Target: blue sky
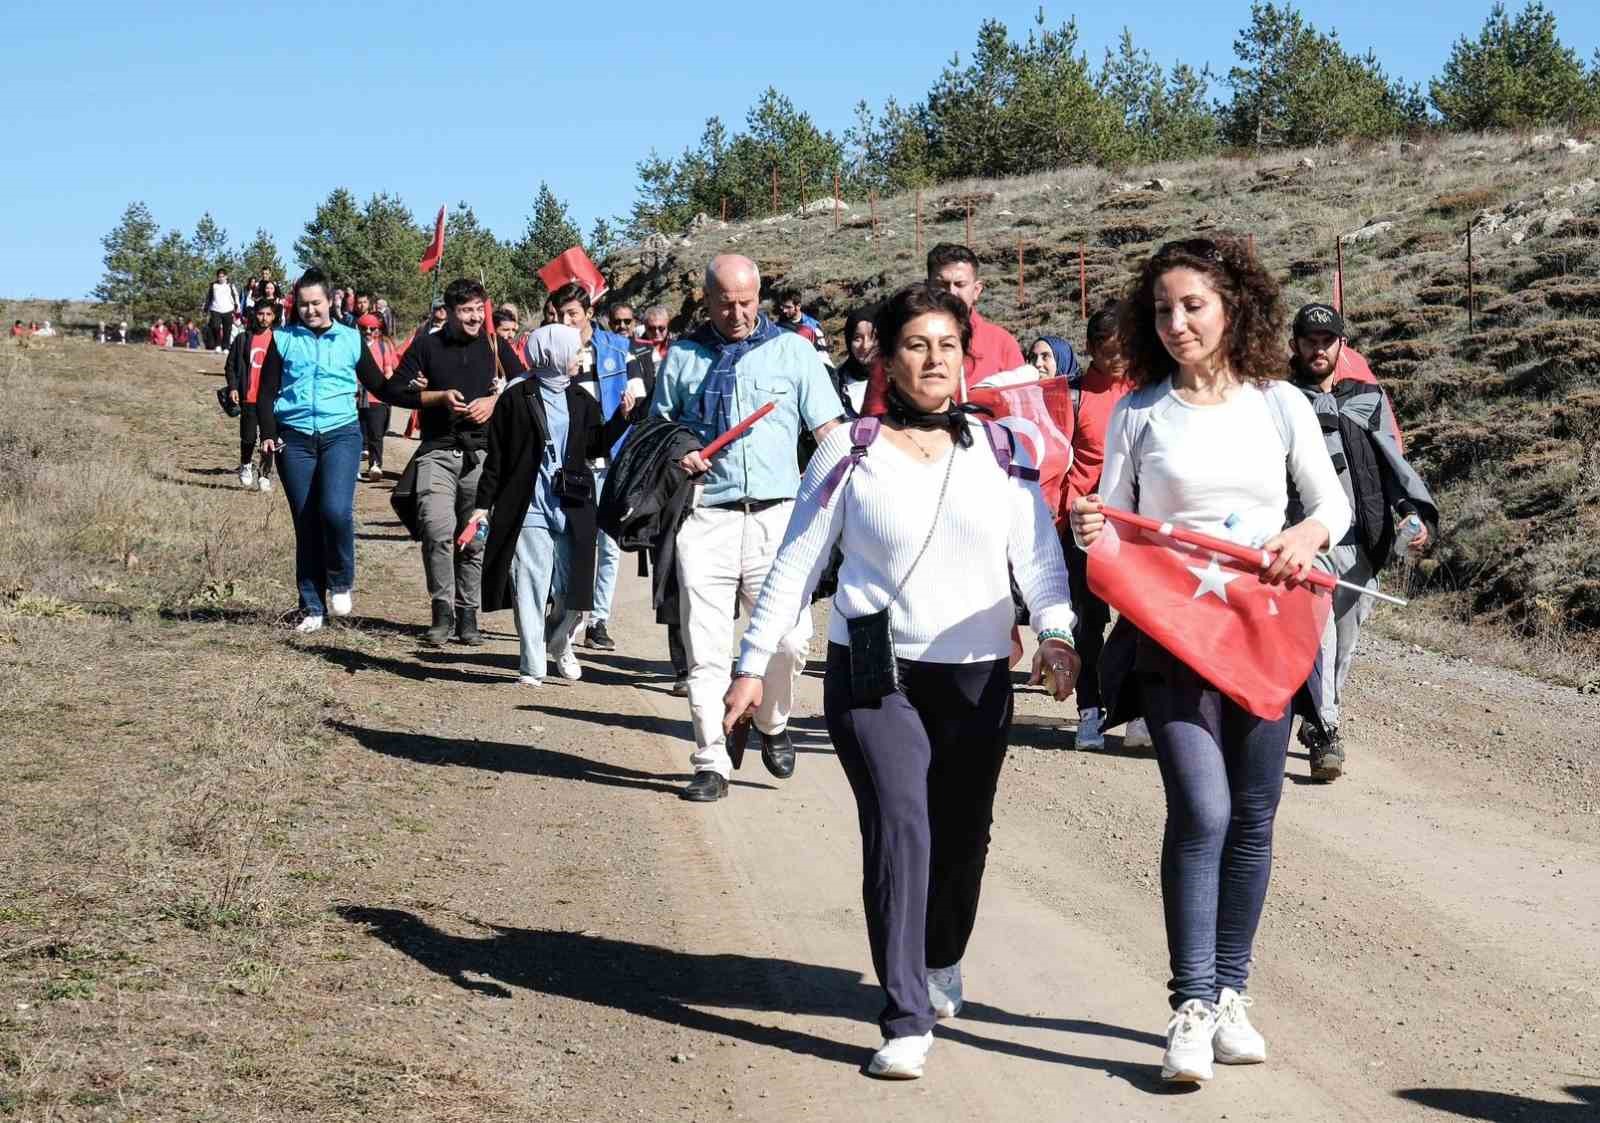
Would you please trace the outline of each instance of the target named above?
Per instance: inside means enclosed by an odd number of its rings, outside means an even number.
[[[132,199],[145,199],[163,226],[190,230],[208,209],[238,242],[265,226],[292,265],[292,243],[317,202],[341,185],[363,198],[377,190],[395,191],[422,217],[464,198],[501,238],[520,235],[540,180],[547,179],[587,231],[594,218],[628,211],[635,163],[653,146],[672,154],[696,140],[707,115],[737,125],[762,88],[773,83],[827,128],[843,131],[858,100],[919,99],[952,53],[970,49],[980,19],[993,14],[1020,35],[1031,23],[1037,0],[887,0],[750,5],[740,17],[734,5],[616,2],[609,4],[338,5],[57,2],[14,0],[6,5],[0,96],[13,113],[0,163],[0,296],[83,297],[101,276],[101,238]],[[1422,82],[1437,72],[1455,38],[1480,28],[1490,0],[1304,0],[1300,9],[1320,27],[1336,27],[1348,49],[1374,48],[1391,73]],[[1180,59],[1227,72],[1235,33],[1248,20],[1249,0],[1149,0],[1137,5],[1044,5],[1052,26],[1076,13],[1083,47],[1096,61],[1125,25],[1164,64]],[[1600,5],[1590,0],[1549,0],[1565,40],[1587,60],[1600,42]]]

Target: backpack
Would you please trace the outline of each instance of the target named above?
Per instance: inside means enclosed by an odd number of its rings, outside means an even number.
[[[881,416],[862,416],[852,421],[850,432],[852,447],[848,456],[840,460],[830,471],[823,484],[821,507],[827,508],[838,488],[865,455],[881,429]],[[1000,469],[1010,477],[1035,482],[1040,479],[1039,469],[1013,463],[1016,439],[1007,428],[984,417],[982,422],[991,450]],[[1001,440],[1000,433],[1005,433],[1005,441]]]
[[[1130,455],[1134,469],[1134,493],[1136,510],[1139,490],[1138,477],[1138,463],[1142,442],[1148,429],[1150,408],[1166,394],[1166,383],[1162,382],[1141,389],[1129,396],[1128,425],[1133,426],[1129,435]],[[1278,435],[1286,462],[1290,450],[1292,427],[1283,404],[1274,394],[1264,393]],[[1154,398],[1155,402],[1135,408],[1136,395],[1143,395],[1147,393]],[[1298,501],[1292,479],[1289,479],[1289,503],[1291,510]]]

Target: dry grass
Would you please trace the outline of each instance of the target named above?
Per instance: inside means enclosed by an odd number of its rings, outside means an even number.
[[[494,1074],[476,1071],[468,1058],[416,1058],[409,1044],[361,1030],[362,1009],[392,999],[366,934],[337,915],[339,902],[404,898],[405,854],[433,857],[417,838],[429,825],[430,776],[336,735],[328,721],[354,712],[333,695],[327,668],[385,642],[382,635],[343,628],[305,645],[271,623],[293,601],[290,533],[282,499],[218,486],[236,453],[234,430],[208,397],[216,379],[194,373],[205,359],[57,340],[0,354],[0,729],[0,855],[0,1119],[256,1120],[374,1117],[459,1120],[511,1118]]]

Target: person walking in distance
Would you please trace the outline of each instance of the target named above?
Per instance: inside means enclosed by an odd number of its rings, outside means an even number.
[[[352,613],[355,570],[353,497],[362,441],[356,406],[358,386],[398,404],[415,404],[415,394],[389,385],[355,330],[332,322],[329,281],[318,269],[307,269],[293,288],[297,323],[276,329],[261,366],[258,400],[262,455],[277,457],[278,472],[294,518],[296,537],[296,569],[301,620],[296,630],[306,634],[322,629],[326,610],[343,617]]]
[[[1341,314],[1329,304],[1308,304],[1299,310],[1293,324],[1290,381],[1306,396],[1319,420],[1328,450],[1354,515],[1351,528],[1321,560],[1339,578],[1359,588],[1377,590],[1379,573],[1397,553],[1417,555],[1428,545],[1438,525],[1438,510],[1428,487],[1404,456],[1390,398],[1375,382],[1341,377],[1345,330]],[[1343,697],[1362,626],[1370,616],[1375,600],[1346,588],[1333,590],[1333,610],[1324,632],[1320,662],[1320,696],[1317,700],[1317,721],[1302,721],[1298,737],[1308,750],[1311,778],[1325,783],[1337,779],[1346,768],[1346,747],[1340,732]],[[1299,515],[1298,497],[1291,496],[1290,519]],[[1410,532],[1397,540],[1394,519]]]
[[[832,431],[814,456],[743,640],[736,676],[725,697],[724,728],[731,729],[763,701],[762,676],[837,545],[843,555],[830,615],[824,705],[829,734],[856,797],[863,847],[863,894],[872,959],[887,1001],[879,1019],[884,1040],[867,1072],[892,1079],[921,1077],[936,1018],[958,1014],[965,994],[961,961],[974,926],[999,779],[1012,718],[1011,645],[1013,573],[1041,637],[1031,676],[1064,701],[1077,674],[1068,581],[1055,526],[1030,465],[1004,429],[956,406],[971,328],[968,309],[961,300],[924,282],[900,291],[880,310],[876,325],[886,364],[886,392],[869,396],[869,416]]]
[[[1131,388],[1117,327],[1118,307],[1115,303],[1092,314],[1087,325],[1087,344],[1091,361],[1080,380],[1075,410],[1072,463],[1068,473],[1064,506],[1069,510],[1075,499],[1098,492],[1104,459],[1106,432],[1114,409]],[[1082,663],[1077,689],[1078,723],[1075,735],[1076,748],[1090,750],[1102,748],[1104,716],[1099,674],[1100,658],[1110,617],[1109,607],[1088,586],[1085,553],[1068,545],[1066,559],[1077,618],[1074,642]],[[1124,738],[1124,747],[1149,747],[1151,743],[1144,718],[1130,723]]]
[[[1144,265],[1120,308],[1121,348],[1136,386],[1117,406],[1109,425],[1100,491],[1074,500],[1070,518],[1076,541],[1089,547],[1105,529],[1104,506],[1127,510],[1195,531],[1259,547],[1274,558],[1260,576],[1268,584],[1301,582],[1324,550],[1344,536],[1352,518],[1313,412],[1302,394],[1284,380],[1282,304],[1278,284],[1241,239],[1195,239],[1165,244]],[[1266,1060],[1266,1042],[1249,1020],[1245,992],[1256,931],[1267,895],[1275,814],[1281,797],[1292,714],[1263,720],[1224,695],[1196,671],[1141,633],[1135,665],[1166,797],[1167,815],[1160,867],[1170,964],[1170,1019],[1161,1076],[1171,1082],[1210,1080],[1214,1063],[1258,1063]],[[1304,518],[1285,527],[1290,482],[1304,507]]]
[[[390,419],[391,407],[362,388],[359,405],[366,465],[365,477],[369,483],[383,480],[384,446]],[[374,360],[387,378],[392,376],[400,361],[400,353],[391,340],[383,333],[382,320],[373,312],[369,311],[358,317],[356,326]]]
[[[644,312],[642,343],[650,347],[657,369],[665,359],[673,338],[670,329],[670,315],[663,305],[652,305]]]
[[[485,290],[476,280],[458,278],[445,287],[446,325],[438,332],[417,334],[398,366],[395,380],[403,385],[422,378],[427,392],[446,395],[421,409],[421,439],[415,454],[418,517],[422,530],[422,557],[431,610],[431,625],[423,638],[436,647],[452,639],[472,647],[483,644],[478,626],[483,554],[474,544],[458,551],[456,541],[474,509],[487,439],[486,426],[505,381],[522,373],[525,366],[509,343],[494,334],[485,317]]]
[[[204,310],[208,318],[207,331],[215,351],[222,352],[228,348],[231,338],[234,315],[241,307],[237,288],[231,284],[226,271],[218,269],[207,293]]]
[[[238,478],[240,486],[266,492],[272,489],[272,457],[263,453],[258,474],[254,467],[254,456],[260,431],[259,396],[262,367],[273,342],[273,332],[278,320],[276,302],[263,302],[255,305],[251,312],[252,326],[233,340],[225,363],[224,372],[230,399],[239,407],[240,452]]]
[[[978,259],[968,247],[952,243],[943,243],[933,246],[927,256],[927,279],[961,299],[967,306],[971,315],[971,345],[967,352],[965,382],[960,392],[960,400],[964,401],[967,390],[990,376],[1022,367],[1025,361],[1020,347],[1015,338],[1003,328],[984,319],[976,309],[984,287],[978,275]]]
[[[608,422],[619,412],[629,416],[638,402],[648,400],[655,379],[654,365],[648,348],[634,348],[630,339],[595,326],[589,293],[581,284],[569,283],[550,294],[561,323],[576,329],[581,337],[576,384],[600,402],[604,420]],[[602,532],[598,538],[598,559],[593,569],[594,583],[590,621],[585,633],[585,646],[599,650],[612,650],[616,646],[607,628],[621,555],[616,542]],[[594,463],[597,491],[604,488],[610,449]]]
[[[729,681],[728,649],[738,604],[750,610],[768,572],[792,510],[799,481],[796,447],[802,427],[820,441],[840,418],[839,402],[820,357],[808,341],[775,327],[760,312],[760,274],[753,260],[722,254],[710,262],[703,281],[708,322],[673,344],[656,383],[651,412],[694,430],[707,444],[768,403],[775,408],[711,462],[698,451],[685,455],[680,467],[699,481],[694,507],[681,526],[675,543],[684,635],[689,666],[689,700],[696,745],[691,761],[695,774],[682,793],[684,799],[705,802],[726,797],[732,766],[723,725],[723,697]],[[753,720],[766,768],[781,779],[793,774],[795,752],[786,731],[790,708],[810,636],[810,614],[798,613],[786,622],[786,634],[767,666],[765,694]]]
[[[583,343],[576,328],[547,324],[528,335],[529,376],[512,380],[490,419],[487,454],[473,519],[487,519],[489,532],[484,561],[483,604],[487,611],[513,606],[519,639],[519,684],[541,684],[550,659],[563,679],[578,680],[582,670],[571,643],[593,587],[598,492],[590,465],[625,432],[630,418],[619,410],[605,423],[599,401],[573,381]]]

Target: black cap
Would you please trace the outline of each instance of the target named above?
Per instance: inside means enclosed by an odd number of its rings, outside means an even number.
[[[1295,317],[1293,325],[1293,335],[1297,338],[1316,332],[1326,332],[1342,338],[1345,336],[1345,326],[1341,314],[1329,304],[1313,303],[1301,307]]]

